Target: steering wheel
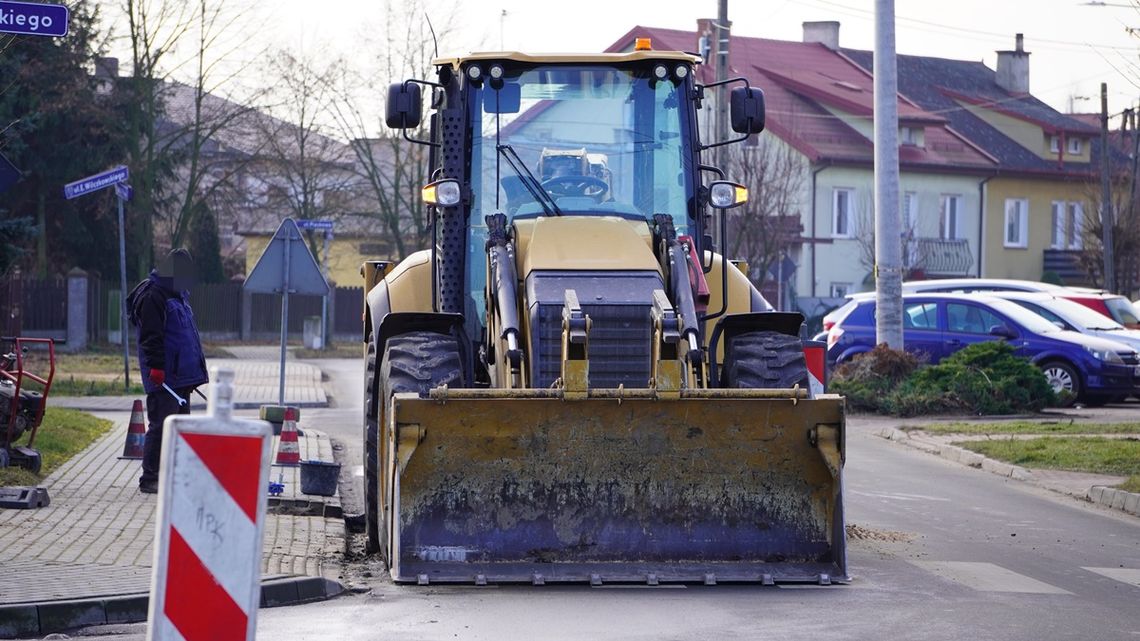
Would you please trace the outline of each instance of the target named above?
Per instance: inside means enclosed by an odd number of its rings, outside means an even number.
[[[600,202],[601,198],[609,188],[608,184],[603,180],[592,176],[584,175],[565,175],[551,178],[541,183],[542,187],[555,197],[572,196],[579,196],[590,197]]]

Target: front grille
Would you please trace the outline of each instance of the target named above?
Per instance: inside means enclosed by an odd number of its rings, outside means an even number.
[[[563,272],[541,271],[528,276],[527,285],[532,354],[531,360],[532,386],[540,388],[549,387],[561,375],[561,322],[566,290],[575,290],[583,311],[591,320],[588,354],[590,362],[590,388],[647,387],[651,372],[652,324],[650,314],[653,290],[664,288],[658,272]]]
[[[582,311],[592,320],[588,349],[590,386],[594,388],[615,388],[621,385],[640,388],[647,387],[651,372],[651,345],[652,329],[649,306],[637,305],[582,305]],[[537,387],[548,387],[560,376],[561,360],[561,327],[562,305],[540,305],[539,324]]]
[[[1118,352],[1118,354],[1121,358],[1124,364],[1129,365],[1136,365],[1140,364],[1140,358],[1138,358],[1137,353],[1133,351],[1126,352]]]

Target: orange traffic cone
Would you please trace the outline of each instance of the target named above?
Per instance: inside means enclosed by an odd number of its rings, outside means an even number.
[[[274,465],[296,466],[300,464],[300,455],[298,437],[298,432],[296,424],[295,411],[290,408],[285,413],[279,439],[279,445]]]
[[[123,454],[118,458],[123,459],[142,459],[143,455],[146,430],[144,413],[142,401],[136,399],[133,403],[132,412],[128,429]]]

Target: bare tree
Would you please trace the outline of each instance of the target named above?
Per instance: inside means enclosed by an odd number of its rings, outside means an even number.
[[[786,255],[802,234],[801,210],[808,170],[807,161],[788,145],[776,142],[767,136],[756,137],[756,145],[747,144],[733,147],[726,151],[726,173],[749,189],[749,201],[730,213],[727,249],[730,256],[747,260],[752,277],[760,284],[767,280],[770,268]]]
[[[365,190],[372,202],[367,214],[377,218],[395,257],[402,258],[414,251],[427,247],[430,242],[430,225],[419,189],[430,180],[427,147],[408,142],[401,133],[386,129],[375,106],[383,103],[388,84],[411,78],[427,78],[433,69],[431,61],[437,54],[435,43],[444,40],[454,49],[453,36],[457,33],[455,4],[420,0],[398,3],[388,0],[384,5],[384,26],[381,40],[367,43],[377,54],[375,64],[369,68],[343,69],[336,79],[333,113],[341,136],[349,140]],[[411,138],[426,139],[429,134],[426,122],[407,133]],[[436,16],[436,22],[429,21],[428,15]]]
[[[876,264],[874,213],[872,198],[868,195],[860,202],[858,223],[855,232],[855,239],[858,243],[860,264],[866,268],[869,272],[873,272]],[[903,217],[901,229],[902,252],[901,256],[904,279],[914,278],[925,266],[924,256],[919,247],[921,239],[917,232],[920,214],[913,220],[907,220]]]
[[[353,148],[332,136],[335,132],[330,115],[335,98],[332,79],[334,71],[343,65],[343,61],[336,60],[324,65],[298,58],[287,52],[280,52],[271,61],[267,76],[275,84],[268,92],[271,116],[262,115],[254,120],[262,144],[257,169],[267,210],[277,212],[286,211],[295,219],[309,220],[322,219],[341,220],[358,210],[355,198],[359,183]]]
[[[242,36],[255,15],[238,0],[198,0],[190,3],[173,0],[123,0],[122,10],[131,47],[131,75],[119,83],[126,96],[122,102],[130,134],[128,156],[136,197],[130,210],[131,252],[135,259],[135,271],[142,275],[153,262],[154,243],[169,246],[182,245],[195,216],[218,185],[233,175],[235,171],[221,171],[206,158],[214,140],[250,108],[228,100],[210,103],[209,98],[232,82],[245,67],[235,54],[249,54]]]

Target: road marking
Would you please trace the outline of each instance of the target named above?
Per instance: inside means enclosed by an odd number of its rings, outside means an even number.
[[[1070,592],[1054,586],[1020,574],[994,564],[978,562],[956,562],[910,561],[915,565],[940,576],[979,591],[992,592],[1005,592],[1047,594],[1071,594]]]
[[[1135,586],[1140,588],[1140,569],[1122,568],[1111,568],[1083,567],[1082,569],[1107,577],[1111,579]]]
[[[901,493],[864,492],[851,490],[849,492],[857,495],[875,498],[881,498],[900,501],[934,501],[947,502],[951,499],[924,495]]]

